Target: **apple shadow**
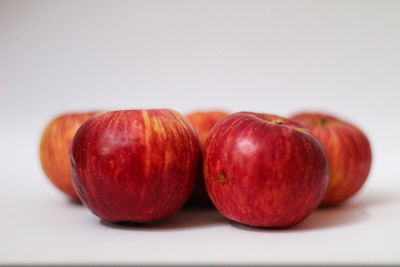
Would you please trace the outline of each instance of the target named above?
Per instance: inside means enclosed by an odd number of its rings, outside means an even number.
[[[215,206],[212,204],[203,204],[191,203],[187,203],[181,208],[182,210],[191,211],[199,211],[212,210],[216,210]]]
[[[195,228],[199,228],[222,224],[226,223],[226,219],[215,209],[180,209],[177,213],[170,217],[166,219],[157,222],[145,223],[124,222],[114,223],[103,220],[99,222],[104,226],[116,229],[125,230],[136,231],[157,231],[182,230]]]
[[[376,190],[363,193],[361,191],[360,195],[355,197],[354,202],[353,200],[349,200],[350,204],[355,207],[364,208],[373,208],[387,205],[396,202],[400,201],[400,195],[398,191],[393,189],[389,190],[384,190],[386,191],[376,189]]]
[[[336,207],[324,208],[319,208],[316,210],[307,218],[302,222],[295,226],[291,228],[285,229],[292,231],[301,231],[314,230],[326,228],[330,228],[348,225],[359,223],[368,219],[370,216],[366,208],[364,207],[358,207],[349,203],[347,203]]]
[[[82,200],[77,199],[69,198],[67,200],[68,204],[70,204],[72,206],[80,207],[84,207],[84,204],[80,201]]]
[[[302,222],[292,227],[282,228],[266,228],[254,227],[230,221],[231,225],[236,228],[249,231],[262,232],[266,232],[270,233],[274,232],[279,233],[285,232],[308,231],[337,227],[355,224],[368,220],[370,216],[368,209],[390,204],[397,201],[400,201],[400,194],[392,191],[370,191],[355,197],[355,199],[351,199],[341,205],[332,207],[324,207],[318,208],[307,218]]]
[[[230,224],[236,228],[249,231],[260,232],[274,232],[278,233],[287,232],[306,231],[315,230],[326,228],[338,227],[349,224],[355,224],[355,223],[367,220],[369,217],[369,213],[364,209],[354,208],[342,205],[342,206],[335,208],[330,208],[318,209],[313,212],[310,216],[303,221],[296,225],[291,227],[277,228],[259,227],[255,227],[246,225],[236,222],[231,221]]]

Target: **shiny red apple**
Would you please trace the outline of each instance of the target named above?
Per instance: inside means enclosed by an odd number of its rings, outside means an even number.
[[[194,187],[200,154],[200,149],[196,133],[185,117],[175,111],[164,109],[154,109],[152,110],[130,110],[107,112],[88,120],[78,131],[75,136],[70,153],[73,182],[79,196],[86,206],[97,216],[107,221],[114,222],[149,222],[161,220],[175,213],[184,203],[188,198]]]
[[[214,110],[211,111],[199,111],[193,112],[187,115],[187,117],[193,126],[197,133],[199,137],[200,143],[202,150],[204,147],[205,141],[209,133],[215,124],[223,118],[229,114],[222,111]],[[201,167],[198,172],[197,182],[193,192],[189,199],[187,203],[194,206],[211,206],[211,201],[206,190],[204,183],[203,171]]]
[[[308,130],[290,120],[275,115],[245,112],[241,112],[227,116],[215,125],[206,141],[204,156],[204,170],[206,187],[210,197],[217,209],[226,217],[231,220],[248,225],[263,227],[287,227],[292,226],[300,222],[310,215],[320,202],[327,187],[329,169],[327,156],[319,140]]]
[[[74,136],[79,127],[89,118],[96,114],[96,112],[83,112],[81,113],[66,113],[57,117],[48,124],[42,135],[39,149],[41,165],[46,175],[53,184],[60,190],[72,199],[79,199],[73,187],[70,169],[69,156],[69,150]]]
[[[365,134],[359,129],[356,126],[327,114],[319,113],[298,113],[290,118],[306,127],[318,137],[324,146],[327,153],[330,165],[330,177],[327,190],[322,200],[321,205],[336,205],[346,200],[358,192],[367,179],[371,166],[372,156],[370,144]]]

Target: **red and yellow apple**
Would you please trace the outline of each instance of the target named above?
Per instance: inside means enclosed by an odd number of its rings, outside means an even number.
[[[214,110],[212,111],[199,111],[190,113],[186,116],[189,120],[193,126],[196,131],[200,141],[201,148],[203,150],[206,138],[213,127],[217,122],[228,115],[228,113],[221,111]],[[204,183],[203,171],[201,167],[198,173],[197,182],[193,192],[188,200],[188,204],[198,206],[207,206],[211,205],[211,201],[207,193]]]
[[[215,110],[211,110],[213,111],[201,111],[193,112],[189,114],[186,116],[192,124],[197,133],[198,134],[201,146],[204,147],[205,141],[209,134],[211,130],[217,122],[228,115],[228,113],[221,111]]]
[[[196,178],[200,155],[199,141],[195,132],[187,119],[175,111],[164,109],[155,109],[151,110],[130,110],[116,111],[104,113],[89,120],[81,126],[74,138],[70,154],[73,182],[79,197],[86,206],[96,215],[104,220],[112,222],[121,222],[125,221],[142,223],[161,220],[175,213],[184,203],[192,192]]]
[[[74,136],[79,127],[89,118],[96,114],[96,112],[88,112],[86,113],[68,113],[59,116],[49,123],[45,129],[42,135],[39,149],[41,165],[46,175],[53,184],[59,189],[73,199],[79,199],[73,187],[70,169],[69,158],[69,150]]]
[[[215,125],[206,141],[204,156],[204,170],[206,187],[210,197],[217,209],[226,217],[231,220],[248,225],[262,227],[287,227],[292,226],[300,222],[310,215],[320,202],[327,187],[329,169],[327,156],[319,140],[309,131],[298,124],[287,119],[276,115],[245,112],[239,112],[226,117]]]
[[[339,204],[357,193],[367,179],[371,167],[372,155],[369,141],[365,134],[355,126],[349,123],[327,114],[319,113],[299,113],[291,117],[291,119],[303,125],[316,135],[322,143],[327,153],[330,165],[330,176],[327,190],[322,200],[321,205],[326,206]]]

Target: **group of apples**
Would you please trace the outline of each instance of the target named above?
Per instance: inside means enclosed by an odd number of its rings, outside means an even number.
[[[159,221],[172,215],[186,203],[198,205],[213,205],[228,219],[248,225],[262,227],[286,227],[295,225],[310,215],[319,205],[328,206],[339,204],[352,196],[362,187],[369,173],[372,158],[370,144],[364,133],[353,125],[327,114],[315,113],[299,113],[289,119],[275,115],[247,112],[229,114],[219,111],[197,112],[184,116],[175,111],[167,109],[153,109],[63,114],[52,121],[45,129],[40,143],[40,157],[43,169],[53,184],[73,199],[79,199],[96,215],[104,220],[112,222],[137,222],[141,223]]]

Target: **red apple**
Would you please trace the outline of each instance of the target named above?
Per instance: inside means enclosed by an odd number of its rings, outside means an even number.
[[[161,220],[175,213],[184,203],[188,198],[194,187],[200,154],[200,150],[197,136],[187,119],[175,111],[165,109],[153,110],[132,110],[116,111],[104,113],[89,120],[79,129],[74,138],[70,153],[73,181],[79,197],[94,214],[107,221],[114,222],[128,221],[133,222],[148,222]]]
[[[209,133],[215,124],[220,120],[228,115],[228,114],[222,111],[199,111],[188,114],[187,117],[193,126],[197,133],[199,137],[200,143],[202,150],[204,147],[205,141]],[[190,205],[199,206],[207,206],[211,205],[211,201],[207,193],[204,183],[203,171],[201,167],[198,172],[197,182],[193,192],[189,199],[187,203]]]
[[[227,116],[229,114],[228,113],[221,111],[214,110],[212,111],[199,111],[188,114],[187,117],[194,127],[199,137],[201,147],[204,147],[205,141],[214,125],[223,118]]]
[[[366,180],[370,170],[372,158],[370,145],[368,139],[362,131],[353,125],[349,123],[329,115],[320,113],[299,113],[291,117],[294,120],[303,125],[313,132],[321,141],[327,153],[330,165],[330,177],[327,190],[322,200],[321,205],[335,205],[341,203],[355,194],[362,186]]]
[[[96,114],[96,112],[88,112],[86,113],[74,113],[62,114],[49,123],[42,134],[39,151],[41,164],[46,175],[53,184],[72,199],[79,199],[73,187],[70,169],[69,158],[69,150],[74,136],[79,127],[89,118]]]
[[[206,187],[210,197],[217,209],[227,218],[234,221],[252,226],[267,227],[286,227],[294,225],[300,222],[310,215],[320,202],[327,187],[329,168],[327,156],[320,142],[312,133],[295,122],[275,115],[245,112],[239,112],[226,117],[215,125],[206,141],[204,156],[204,170]]]

